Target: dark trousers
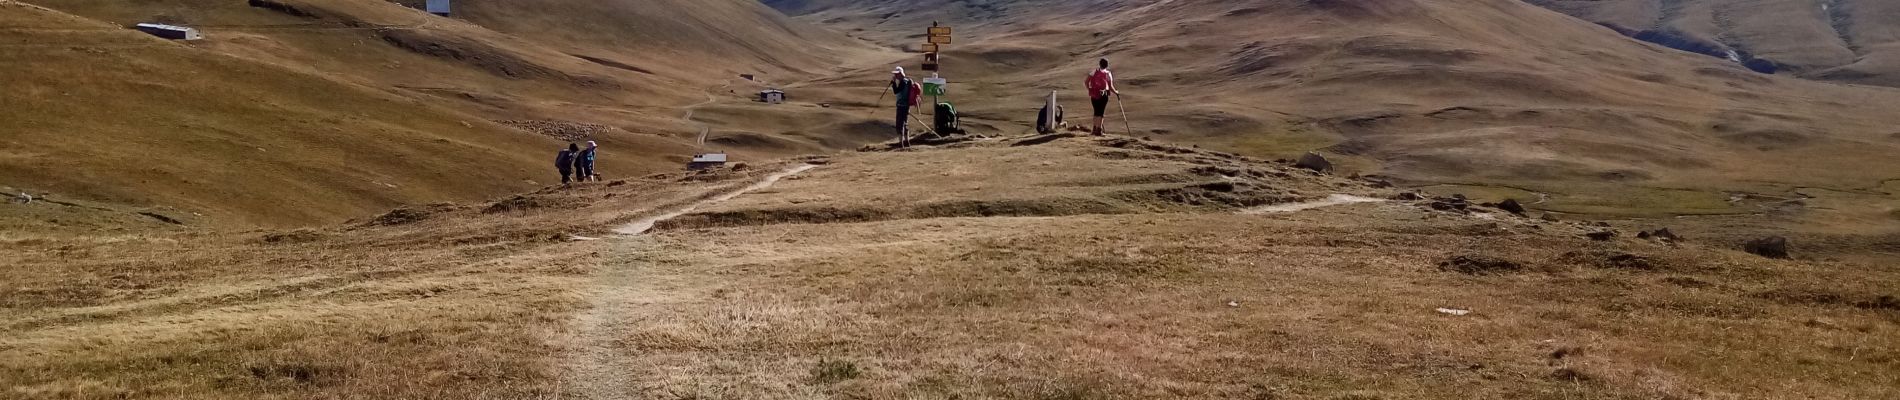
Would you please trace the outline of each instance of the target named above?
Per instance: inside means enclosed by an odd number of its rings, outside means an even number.
[[[562,184],[568,184],[571,182],[570,177],[572,171],[568,169],[560,169],[561,179]]]
[[[895,123],[896,131],[901,135],[907,132],[907,124],[910,114],[911,106],[899,105],[896,110],[897,114]]]
[[[586,181],[594,175],[594,169],[592,164],[588,163],[584,163],[577,165],[576,176],[576,180],[581,181]]]

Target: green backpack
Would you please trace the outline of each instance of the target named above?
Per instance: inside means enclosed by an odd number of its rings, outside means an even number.
[[[963,132],[958,125],[958,118],[952,104],[947,102],[941,102],[936,104],[935,109],[934,130],[940,134],[959,134]]]

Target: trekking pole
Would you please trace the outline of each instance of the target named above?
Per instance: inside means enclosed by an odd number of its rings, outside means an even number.
[[[885,96],[889,94],[892,89],[888,85],[882,93],[881,93],[877,101],[873,103],[874,108],[871,112],[867,113],[867,118],[874,116],[875,112],[881,109],[882,100]]]
[[[1118,107],[1124,118],[1125,128],[1129,136],[1133,136],[1132,127],[1126,112],[1125,105],[1118,91],[1115,93]]]
[[[944,137],[930,128],[925,124],[918,122],[920,128],[934,137],[941,138]],[[907,121],[907,122],[912,122],[920,119],[914,109],[911,112],[912,118],[910,119],[914,121]]]

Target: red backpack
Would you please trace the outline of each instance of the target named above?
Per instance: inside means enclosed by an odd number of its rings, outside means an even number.
[[[920,104],[922,89],[921,85],[914,80],[910,80],[910,85],[911,85],[909,93],[910,96],[909,101],[909,105],[914,107]]]
[[[1089,93],[1092,99],[1098,99],[1104,97],[1112,81],[1112,75],[1107,69],[1098,69],[1087,78],[1086,82]]]

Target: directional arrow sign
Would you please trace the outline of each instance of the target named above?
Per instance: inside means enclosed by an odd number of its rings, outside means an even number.
[[[952,35],[952,28],[945,26],[940,26],[936,27],[929,27],[928,34],[932,36],[948,36]]]
[[[922,53],[939,53],[939,45],[934,43],[927,43],[922,45]]]
[[[934,35],[928,37],[928,43],[935,44],[952,44],[952,38],[949,36],[938,36]]]

